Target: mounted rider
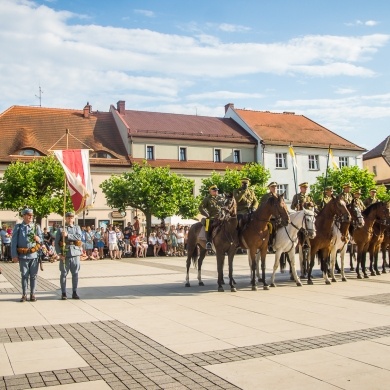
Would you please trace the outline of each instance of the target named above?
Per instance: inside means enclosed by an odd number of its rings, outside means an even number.
[[[233,191],[233,196],[235,199],[237,206],[237,212],[238,222],[240,225],[240,221],[245,218],[246,215],[250,214],[256,210],[258,206],[258,201],[254,192],[253,189],[249,188],[250,180],[247,178],[241,178],[241,187]]]
[[[360,189],[355,189],[357,190],[353,191],[353,197],[355,201],[353,202],[355,202],[354,204],[361,210],[359,211],[363,211],[366,207],[363,202],[360,198],[362,194]]]
[[[291,207],[292,210],[300,211],[304,209],[310,210],[314,210],[314,202],[312,197],[309,193],[308,195],[307,192],[309,186],[308,182],[304,182],[300,184],[299,185],[300,189],[300,193],[299,194],[295,194],[292,200]]]
[[[326,204],[329,203],[330,199],[331,201],[333,197],[333,188],[332,186],[329,186],[325,187],[325,194],[321,202],[319,202],[318,206],[318,210],[319,210],[323,209]]]
[[[206,217],[205,228],[206,233],[207,237],[206,249],[211,251],[212,247],[211,240],[212,242],[212,234],[213,224],[215,219],[218,215],[225,202],[225,196],[218,194],[219,188],[215,185],[209,186],[209,193],[203,200],[199,207],[199,211],[202,215]]]
[[[377,197],[376,196],[377,191],[376,188],[371,188],[369,191],[370,196],[369,197],[365,199],[363,203],[364,203],[365,207],[367,207],[374,203],[377,203],[379,201]]]
[[[262,196],[260,203],[260,205],[261,205],[265,203],[272,197],[277,197],[277,182],[273,181],[268,184],[268,186],[269,192]],[[276,236],[276,225],[274,216],[272,216],[270,220],[272,227],[269,231],[268,252],[273,253],[273,246]]]
[[[352,194],[351,193],[352,185],[350,182],[346,182],[348,183],[343,184],[343,190],[341,194],[340,193],[340,198],[348,205],[352,202],[353,198]]]

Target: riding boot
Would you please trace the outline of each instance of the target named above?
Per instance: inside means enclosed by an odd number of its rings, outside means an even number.
[[[209,229],[206,233],[206,250],[211,250],[212,248],[212,230],[210,225],[209,227]]]

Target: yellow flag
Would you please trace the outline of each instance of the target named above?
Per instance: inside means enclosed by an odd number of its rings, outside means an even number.
[[[292,160],[293,165],[293,169],[294,168],[296,172],[297,170],[297,165],[295,153],[293,148],[290,144],[289,148],[289,152]]]
[[[333,169],[337,169],[338,171],[339,167],[338,165],[335,161],[332,150],[329,147],[329,159],[332,165]]]

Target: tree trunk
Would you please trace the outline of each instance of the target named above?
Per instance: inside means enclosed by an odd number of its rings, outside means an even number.
[[[151,233],[151,228],[152,214],[149,212],[144,212],[146,220],[146,240],[148,241],[150,233]]]

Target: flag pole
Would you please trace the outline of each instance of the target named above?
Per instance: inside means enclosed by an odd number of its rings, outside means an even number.
[[[326,168],[326,172],[324,184],[323,190],[322,205],[322,209],[324,205],[325,191],[325,190],[327,186],[327,179],[328,175],[329,163],[330,155],[331,145],[329,144],[328,150],[327,161]]]
[[[66,208],[67,188],[67,178],[65,174],[64,183],[64,193],[63,212],[63,229],[65,229],[65,220]],[[63,241],[62,248],[62,252],[64,257],[63,259],[64,264],[65,262],[65,255],[66,255],[65,251],[66,247],[66,243],[64,237],[62,237],[62,243]],[[66,136],[66,150],[68,149],[69,135],[69,130],[67,127],[65,132]]]

